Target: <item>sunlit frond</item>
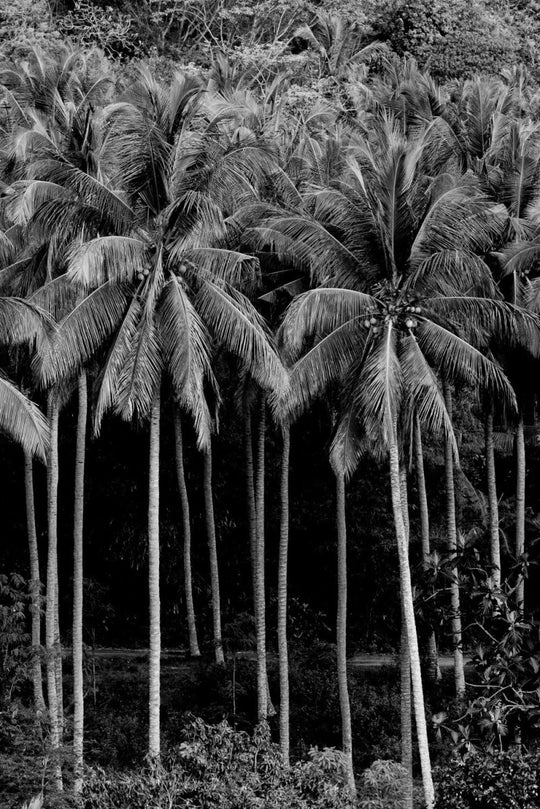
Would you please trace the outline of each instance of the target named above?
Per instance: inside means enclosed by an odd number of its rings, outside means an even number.
[[[32,454],[37,455],[43,462],[46,457],[49,430],[47,420],[37,406],[32,402],[9,380],[0,374],[0,430],[6,433]]]
[[[157,315],[157,325],[167,373],[170,379],[174,396],[180,404],[193,418],[199,448],[203,449],[209,447],[212,421],[204,392],[205,381],[215,387],[215,383],[211,363],[211,337],[177,278],[172,277],[165,286]]]
[[[507,378],[500,368],[464,339],[435,323],[421,318],[416,333],[418,344],[427,361],[436,368],[444,379],[466,381],[480,390],[485,390],[498,397],[512,409],[516,407],[515,394]]]
[[[278,334],[278,338],[288,362],[294,362],[300,354],[305,340],[317,334],[324,335],[349,321],[359,321],[377,308],[377,300],[371,296],[356,290],[336,288],[318,288],[304,293],[293,300],[287,310]]]
[[[242,366],[264,390],[271,392],[278,396],[285,394],[288,386],[288,376],[280,360],[274,347],[266,325],[251,303],[239,292],[231,288],[227,290],[208,281],[203,281],[194,300],[195,307],[215,338],[218,344],[236,356]]]
[[[67,265],[68,276],[75,282],[87,287],[97,286],[109,280],[116,282],[133,281],[138,273],[142,273],[146,265],[146,245],[140,239],[124,236],[104,236],[80,243],[75,243],[69,251]]]
[[[51,343],[49,351],[45,351],[37,359],[37,371],[41,383],[47,387],[71,376],[87,363],[106,342],[119,326],[128,306],[130,297],[129,292],[126,288],[107,282],[84,298],[63,318]]]

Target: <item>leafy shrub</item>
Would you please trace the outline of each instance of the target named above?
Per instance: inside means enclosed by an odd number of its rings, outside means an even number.
[[[334,750],[312,750],[308,760],[285,769],[278,746],[271,741],[268,725],[258,725],[252,735],[233,729],[226,721],[211,726],[196,718],[186,730],[186,740],[169,753],[160,764],[149,763],[143,772],[111,773],[98,768],[89,773],[83,797],[83,809],[139,809],[189,806],[194,809],[216,807],[220,809],[254,809],[260,807],[307,809],[352,809],[354,803],[346,788],[342,754]]]
[[[382,39],[388,42],[398,55],[413,56],[423,68],[428,68],[435,78],[444,80],[457,77],[465,78],[477,73],[498,73],[502,67],[515,61],[520,46],[514,30],[505,21],[501,15],[493,13],[481,0],[455,0],[450,4],[440,0],[427,3],[423,0],[386,0],[381,5],[375,27]]]
[[[436,809],[540,809],[540,759],[536,756],[527,755],[523,756],[513,753],[497,753],[490,756],[472,755],[463,760],[454,760],[448,765],[435,771],[435,776],[437,797],[436,802]]]

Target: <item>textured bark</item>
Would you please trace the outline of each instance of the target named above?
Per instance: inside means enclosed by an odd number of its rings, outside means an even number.
[[[428,568],[430,555],[430,525],[424,466],[422,438],[420,419],[417,414],[415,421],[414,442],[415,464],[416,468],[421,530],[422,563],[425,570]],[[437,641],[435,631],[431,629],[428,636],[426,653],[427,661],[427,672],[431,682],[436,682],[442,679],[438,659]]]
[[[200,657],[194,605],[192,580],[191,545],[191,528],[190,507],[185,477],[181,415],[177,408],[174,415],[176,462],[177,479],[181,504],[183,532],[183,558],[184,580],[184,592],[186,607],[190,657]]]
[[[525,551],[525,495],[526,463],[523,416],[520,414],[515,436],[516,450],[516,523],[515,546],[515,554],[518,561]],[[518,608],[522,613],[524,609],[524,578],[520,574],[516,589],[516,600]]]
[[[403,809],[413,809],[413,753],[412,718],[411,668],[404,609],[403,587],[400,587],[401,605],[401,631],[400,654],[400,689],[401,743],[401,763],[407,773],[407,777],[403,797]],[[400,479],[401,500],[403,519],[408,547],[410,543],[410,531],[406,472],[401,468]]]
[[[243,421],[244,441],[245,465],[246,503],[246,508],[251,567],[253,605],[255,613],[255,581],[257,537],[256,505],[255,501],[254,482],[254,469],[253,446],[252,423],[252,414],[251,407],[247,394],[244,398],[244,417]]]
[[[161,642],[160,619],[160,557],[159,512],[160,491],[159,487],[160,435],[160,393],[158,388],[152,406],[150,424],[149,457],[148,525],[149,594],[149,623],[150,627],[149,652],[149,742],[148,753],[151,758],[157,758],[160,754],[160,674]]]
[[[398,552],[404,616],[410,660],[414,711],[416,722],[418,745],[426,809],[432,809],[434,802],[434,791],[430,760],[425,712],[418,643],[414,611],[412,589],[408,555],[408,544],[403,516],[401,496],[399,453],[394,423],[391,432],[389,446],[391,494]]]
[[[342,747],[346,765],[347,783],[352,793],[356,795],[356,788],[353,765],[351,712],[348,688],[347,669],[347,543],[345,482],[343,474],[336,472],[336,517],[337,539],[337,607],[336,636],[337,666],[337,674],[342,733]]]
[[[74,567],[73,578],[73,639],[72,643],[73,665],[73,700],[74,704],[73,725],[74,780],[74,790],[77,794],[82,791],[83,781],[84,706],[83,661],[83,533],[84,511],[84,484],[88,397],[86,372],[82,371],[78,381],[78,412],[76,442],[74,493],[73,563]]]
[[[222,640],[220,594],[220,588],[215,523],[213,499],[212,468],[212,452],[211,447],[203,453],[204,467],[204,490],[205,516],[210,565],[213,625],[213,638],[216,664],[224,664],[224,657]]]
[[[489,520],[490,540],[490,561],[493,568],[491,578],[494,586],[499,588],[501,583],[500,538],[499,531],[499,514],[497,493],[493,426],[494,420],[492,402],[486,405],[485,422],[485,446]]]
[[[35,512],[33,472],[33,460],[31,454],[24,450],[25,490],[27,530],[29,553],[30,579],[31,617],[32,665],[32,680],[35,711],[44,712],[46,708],[44,697],[41,662],[41,586]]]
[[[265,492],[264,488],[265,464],[266,410],[265,396],[261,393],[259,397],[256,445],[255,490],[256,514],[256,540],[254,593],[255,601],[256,640],[257,656],[257,712],[259,721],[266,719],[268,711],[268,692],[266,658],[266,621],[265,598]]]
[[[454,659],[454,673],[456,697],[459,700],[463,699],[465,692],[465,681],[462,642],[462,631],[460,601],[459,576],[457,565],[457,555],[459,548],[456,515],[454,471],[454,459],[451,439],[446,437],[444,450],[445,462],[446,508],[447,536],[447,549],[450,556],[455,562],[452,579],[450,583],[450,592],[452,615],[451,619],[452,639]],[[444,394],[446,407],[451,421],[452,419],[452,396],[451,389],[448,383],[444,383]]]
[[[58,563],[57,556],[58,439],[59,404],[55,394],[52,390],[48,396],[47,412],[50,426],[50,442],[47,467],[47,500],[48,542],[46,615],[45,626],[47,691],[49,714],[51,756],[54,762],[54,777],[56,790],[62,790],[63,786],[60,753],[61,725],[59,721],[59,713],[62,709],[62,701],[59,697],[56,659],[60,652],[57,646]]]
[[[285,765],[289,766],[290,743],[289,734],[290,719],[289,700],[289,675],[287,629],[287,590],[289,526],[289,470],[290,448],[290,431],[289,426],[285,425],[282,430],[282,448],[280,476],[280,535],[278,567],[277,604],[277,629],[280,695],[279,725],[280,729],[280,745]]]

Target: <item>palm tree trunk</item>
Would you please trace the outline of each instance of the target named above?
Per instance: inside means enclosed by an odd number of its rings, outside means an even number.
[[[204,494],[206,526],[210,561],[213,625],[213,637],[216,663],[220,665],[224,664],[224,657],[222,641],[220,595],[219,573],[217,551],[213,497],[212,472],[212,451],[211,446],[203,453],[204,467]]]
[[[265,463],[266,409],[265,395],[261,393],[259,397],[259,413],[257,439],[255,487],[256,515],[256,527],[255,582],[255,612],[257,659],[257,694],[258,716],[259,721],[267,719],[268,691],[266,660],[265,584],[265,499],[264,485]]]
[[[429,568],[430,551],[430,527],[429,514],[424,466],[421,426],[419,416],[415,416],[414,442],[415,462],[416,468],[421,530],[422,564],[425,570]],[[435,683],[441,679],[441,674],[438,659],[437,641],[435,631],[431,627],[427,641],[427,672],[431,681]]]
[[[400,693],[401,715],[401,763],[407,774],[407,778],[403,798],[403,809],[413,809],[413,750],[412,727],[411,671],[410,658],[404,610],[403,589],[401,586],[401,627],[400,660]],[[400,475],[400,483],[402,511],[408,547],[410,543],[410,534],[406,472],[401,468]]]
[[[520,413],[515,435],[516,447],[516,519],[515,552],[516,558],[519,562],[525,551],[525,493],[526,463],[523,415]],[[523,575],[519,574],[516,590],[516,601],[518,609],[523,613],[524,607],[524,579]]]
[[[346,768],[347,782],[352,794],[356,795],[356,788],[353,765],[352,736],[352,727],[347,675],[347,542],[345,480],[342,472],[336,472],[336,517],[337,539],[337,610],[336,633],[337,667],[337,677],[342,730],[342,745]]]
[[[55,785],[57,790],[63,790],[62,772],[60,760],[60,744],[61,730],[59,720],[59,711],[61,707],[58,690],[56,657],[60,653],[56,645],[57,635],[58,573],[57,550],[57,504],[58,482],[58,438],[59,404],[55,392],[51,390],[48,396],[47,411],[50,427],[50,444],[48,453],[47,474],[48,547],[47,576],[46,618],[45,624],[46,634],[46,659],[47,691],[49,712],[51,756],[54,762]]]
[[[457,564],[458,560],[457,555],[459,549],[456,517],[453,446],[450,438],[446,438],[444,451],[445,461],[446,496],[447,538],[447,547],[455,566],[450,584],[450,591],[452,615],[451,621],[454,656],[454,672],[456,696],[458,700],[463,699],[465,692],[465,683],[462,641],[462,632],[460,602],[459,577]],[[452,395],[450,385],[445,381],[443,385],[445,402],[450,420],[452,420]]]
[[[182,424],[180,412],[177,408],[174,414],[175,443],[176,455],[176,467],[178,486],[180,495],[183,527],[183,552],[184,584],[190,656],[194,658],[200,657],[193,597],[191,551],[191,534],[190,507],[185,477],[183,447]]]
[[[280,745],[285,767],[289,766],[290,743],[289,736],[289,679],[287,625],[287,589],[289,526],[289,477],[290,445],[290,428],[287,423],[282,429],[282,446],[280,488],[281,509],[280,514],[280,537],[278,567],[277,604],[277,631],[279,670],[280,696],[279,726],[280,730]]]
[[[245,469],[246,499],[246,507],[251,565],[252,587],[254,613],[256,609],[255,602],[255,578],[256,564],[257,530],[256,508],[254,486],[254,466],[253,453],[252,416],[251,405],[248,400],[247,392],[244,397],[243,414]]]
[[[403,608],[411,668],[413,702],[416,721],[418,744],[426,809],[432,809],[434,802],[434,790],[431,769],[420,664],[420,660],[416,628],[408,553],[408,543],[403,516],[401,496],[399,453],[395,421],[391,430],[389,451],[390,465],[390,479],[393,510],[399,561]]]
[[[486,406],[485,423],[485,446],[487,481],[490,540],[490,560],[492,567],[491,577],[494,587],[499,588],[501,584],[501,570],[499,524],[499,515],[496,480],[495,456],[494,447],[494,424],[493,405],[490,401]]]
[[[35,511],[33,472],[33,462],[32,455],[25,449],[24,454],[25,488],[27,531],[29,551],[30,579],[31,613],[32,670],[32,678],[34,705],[37,712],[43,713],[46,709],[43,690],[41,659],[41,587]]]
[[[74,792],[80,794],[83,784],[84,704],[83,665],[83,531],[84,509],[84,483],[88,396],[86,372],[82,370],[78,382],[78,419],[77,423],[74,498],[73,559],[74,563],[73,584],[73,691],[74,708],[73,729],[74,770]]]
[[[149,581],[149,612],[150,634],[149,675],[149,756],[154,759],[160,756],[160,672],[161,642],[160,619],[160,568],[159,520],[160,482],[159,470],[160,454],[160,394],[159,387],[155,394],[152,406],[150,422],[149,461],[148,539]]]

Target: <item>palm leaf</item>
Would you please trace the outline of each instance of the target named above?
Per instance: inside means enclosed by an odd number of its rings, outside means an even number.
[[[220,345],[237,357],[240,364],[264,390],[272,392],[279,396],[284,394],[288,386],[288,376],[275,350],[267,327],[262,318],[245,296],[231,288],[226,290],[209,281],[203,281],[194,300],[195,307]]]
[[[41,460],[45,461],[47,451],[49,430],[47,420],[37,406],[21,393],[19,389],[0,373],[0,429],[24,447],[27,451],[38,456]]]
[[[142,272],[147,262],[147,249],[145,245],[140,239],[124,236],[104,236],[73,245],[68,254],[67,265],[68,276],[75,282],[87,287],[99,285],[109,280],[120,283],[134,280],[137,274]]]

